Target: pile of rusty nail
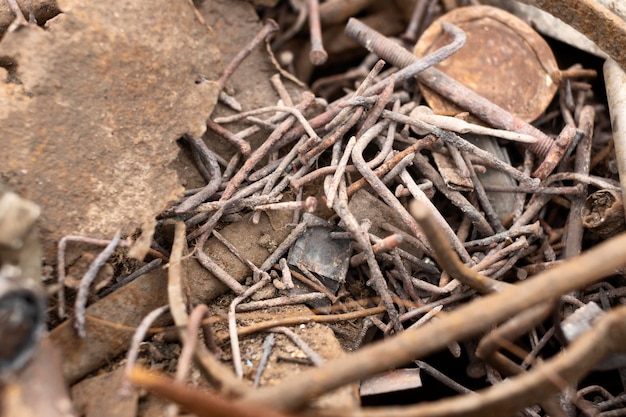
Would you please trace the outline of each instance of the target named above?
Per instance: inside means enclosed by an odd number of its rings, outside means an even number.
[[[394,410],[394,415],[477,415],[522,412],[526,415],[623,412],[626,386],[578,385],[590,371],[613,369],[626,381],[626,363],[621,351],[625,345],[623,267],[626,263],[622,185],[616,171],[625,169],[615,157],[624,147],[617,132],[624,73],[612,60],[605,67],[609,105],[615,115],[611,132],[605,104],[598,102],[588,81],[595,73],[578,66],[546,75],[539,81],[554,90],[532,121],[474,91],[446,73],[449,60],[469,42],[467,11],[454,7],[466,1],[417,1],[403,39],[390,39],[353,17],[345,25],[345,35],[370,51],[357,68],[320,78],[296,99],[285,88],[299,73],[274,75],[271,82],[281,100],[277,105],[243,111],[235,97],[222,92],[219,101],[238,112],[231,116],[209,118],[208,131],[231,143],[238,151],[227,161],[202,138],[183,137],[207,186],[192,190],[158,220],[165,227],[173,221],[199,264],[235,294],[228,310],[229,341],[235,380],[244,376],[239,339],[250,332],[269,329],[290,336],[317,368],[272,387],[245,390],[223,373],[215,379],[243,399],[234,403],[232,413],[250,402],[281,412],[299,410],[316,397],[351,382],[360,381],[375,393],[419,387],[414,373],[401,368],[411,364],[461,396],[431,402],[412,405]],[[303,302],[323,313],[362,311],[359,332],[349,348],[357,352],[327,363],[278,320],[251,328],[238,327],[238,313]],[[326,53],[320,25],[337,24],[374,3],[353,1],[356,9],[347,12],[334,9],[340,1],[293,1],[291,26],[269,20],[255,39],[234,58],[219,81],[222,89],[247,55],[273,33],[278,57],[309,15],[311,40],[307,58],[314,67],[333,59],[338,47]],[[257,223],[277,209],[293,213],[285,239],[275,244],[266,259],[257,263],[218,230],[218,225],[233,221]],[[208,396],[186,404],[181,393],[159,386],[156,380],[132,372],[133,359],[150,322],[166,310],[160,307],[144,324],[129,355],[127,378],[197,411],[213,404]],[[447,348],[454,359],[466,362],[468,388],[423,358]],[[457,15],[434,23],[440,42],[418,57],[407,50],[435,19],[440,2]],[[206,313],[201,306],[189,316],[171,301],[170,310],[178,326],[190,326],[182,337],[189,356],[196,346],[187,347]],[[236,276],[206,249],[210,241],[218,241],[248,268],[248,281]],[[320,410],[323,415],[390,415],[385,407],[350,410]],[[355,304],[347,287],[356,280],[368,285],[372,296]],[[393,369],[407,382],[385,389],[390,379],[371,380],[375,375]],[[76,303],[78,330],[84,333],[84,297]],[[249,301],[250,296],[273,285],[274,298]],[[182,257],[182,243],[170,256],[170,292],[176,271],[173,255]],[[195,358],[215,358],[219,350],[213,342]],[[254,150],[247,139],[260,132],[266,137]],[[191,358],[187,355],[176,380],[183,381]],[[232,133],[230,123],[248,121],[249,127]],[[272,349],[273,337],[264,344],[264,364]],[[497,21],[497,13],[483,8],[477,12]],[[367,346],[374,333],[384,336],[382,342]],[[347,85],[353,88],[339,98],[330,98]],[[513,89],[524,80],[510,80],[503,88]],[[462,395],[478,389],[479,401]],[[207,373],[222,373],[218,360]],[[263,368],[260,364],[254,383],[258,386]],[[118,235],[107,251],[120,244]]]

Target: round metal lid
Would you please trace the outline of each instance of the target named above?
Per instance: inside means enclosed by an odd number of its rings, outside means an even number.
[[[456,53],[436,66],[440,70],[525,121],[531,122],[543,113],[553,98],[559,85],[560,73],[553,54],[543,38],[519,18],[503,10],[494,7],[479,5],[459,8],[455,9],[436,20],[423,34],[415,46],[414,54],[420,57],[426,55],[451,41],[451,37],[441,30],[441,22],[451,22],[466,32],[467,38],[466,44]],[[420,84],[421,89],[427,102],[437,114],[453,115],[463,111],[433,91]]]

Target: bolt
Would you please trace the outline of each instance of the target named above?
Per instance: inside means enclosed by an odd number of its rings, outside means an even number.
[[[420,82],[435,91],[462,108],[469,111],[494,127],[531,135],[537,138],[537,142],[528,145],[528,149],[543,159],[552,146],[554,141],[538,129],[495,104],[433,67],[429,67],[420,72],[417,77]],[[350,18],[345,30],[346,35],[393,65],[402,68],[406,67],[419,60],[416,56],[388,38],[354,18]]]

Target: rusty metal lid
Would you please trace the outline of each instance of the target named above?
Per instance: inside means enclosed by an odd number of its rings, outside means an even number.
[[[543,38],[519,18],[503,10],[489,6],[478,5],[455,9],[436,20],[423,34],[417,43],[414,50],[415,55],[421,57],[451,42],[451,37],[441,30],[441,22],[452,22],[467,33],[467,43],[456,53],[436,66],[438,69],[527,122],[531,122],[543,113],[553,98],[559,85],[560,73],[553,54]],[[420,84],[421,89],[427,102],[437,114],[453,115],[463,111],[428,88]]]

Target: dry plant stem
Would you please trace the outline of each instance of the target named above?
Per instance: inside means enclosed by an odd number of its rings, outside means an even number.
[[[295,409],[301,407],[313,398],[341,386],[402,365],[444,348],[452,342],[465,339],[481,332],[523,310],[576,289],[592,284],[626,263],[626,233],[606,240],[581,255],[525,281],[481,298],[471,303],[461,306],[435,322],[430,322],[418,329],[400,333],[382,341],[367,346],[349,356],[329,361],[323,366],[291,378],[289,383],[263,389],[251,394],[248,398],[284,409]],[[574,344],[593,343],[590,347],[584,346],[583,356],[597,348],[597,338],[593,337]],[[582,356],[572,361],[565,358],[565,363],[576,363],[574,373],[581,369],[576,366],[589,362]],[[494,388],[499,396],[502,389],[508,390],[507,386]],[[532,396],[537,396],[537,391],[531,387]],[[507,391],[507,399],[516,398]],[[626,322],[623,317],[619,317],[620,324]],[[610,334],[602,337],[612,340]],[[543,384],[539,392],[547,387]],[[522,395],[523,390],[514,395]],[[492,398],[487,395],[483,400]],[[390,410],[385,408],[387,416]]]
[[[325,360],[314,350],[301,338],[294,332],[288,328],[281,326],[272,328],[270,331],[283,334],[290,338],[298,348],[304,352],[307,356],[310,361],[316,366],[320,366]]]
[[[197,149],[191,146],[191,155],[196,168],[201,176],[207,183],[211,181],[212,177],[205,165],[205,164]],[[196,193],[202,189],[198,189],[190,190],[185,190],[184,196],[187,197]]]
[[[522,0],[522,2],[535,6],[555,16],[579,31],[591,40],[624,68],[626,68],[626,55],[623,46],[626,42],[626,22],[596,1],[590,0],[568,0],[564,1],[554,0]]]
[[[232,301],[229,307],[228,316],[229,331],[232,357],[235,374],[239,379],[243,379],[243,370],[238,339],[236,321],[236,308],[239,303],[253,294],[268,283],[271,279],[267,274],[255,284],[250,287]]]
[[[235,56],[224,70],[223,74],[218,81],[221,89],[224,88],[228,80],[243,61],[265,38],[278,30],[279,26],[274,20],[268,19],[263,27],[255,37]]]
[[[256,124],[251,126],[236,133],[235,136],[242,139],[245,139],[253,135],[262,130],[262,125]],[[278,113],[273,116],[263,121],[263,124],[268,126],[271,125],[275,125],[285,120],[290,114],[284,113]]]
[[[609,59],[604,63],[604,72],[609,108],[612,124],[613,137],[616,159],[618,167],[622,195],[626,197],[626,120],[624,120],[624,115],[626,111],[626,90],[623,88],[626,83],[626,73],[623,68],[616,62]],[[626,204],[624,209],[626,214]]]
[[[494,234],[493,229],[479,210],[468,201],[462,193],[450,189],[445,183],[443,179],[437,170],[431,166],[427,158],[419,153],[415,153],[413,160],[415,165],[423,176],[432,182],[435,187],[454,205],[469,218],[480,235],[486,236],[490,236]]]
[[[567,195],[580,195],[581,193],[582,187],[578,185],[574,186],[564,186],[548,187],[540,186],[533,189],[521,186],[510,186],[488,185],[484,187],[485,191],[500,192],[505,192],[523,194],[527,193],[530,194],[534,194]]]
[[[19,23],[26,25],[28,23],[23,14],[17,2],[17,0],[7,0],[9,7],[13,12],[15,14],[15,18],[20,20],[21,22]]]
[[[487,294],[504,288],[506,284],[481,275],[461,262],[451,248],[449,241],[433,218],[431,210],[420,202],[414,201],[411,207],[411,213],[419,223],[435,253],[435,257],[440,267],[452,277],[456,279],[465,285],[483,294]]]
[[[297,263],[296,267],[302,272],[300,273],[293,272],[293,276],[297,278],[301,282],[310,287],[316,290],[325,294],[332,304],[334,304],[338,301],[338,297],[333,294],[315,275],[308,270],[306,266],[301,263]]]
[[[392,152],[397,128],[397,123],[392,121],[388,124],[387,133],[387,137],[383,143],[379,152],[370,162],[370,167],[375,168],[393,156]],[[398,98],[393,105],[392,110],[396,112],[401,112],[402,107],[401,102]],[[414,104],[412,101],[409,105],[412,107]],[[408,109],[409,111],[412,109]]]
[[[579,129],[585,134],[576,149],[575,166],[576,173],[588,175],[590,167],[594,125],[595,113],[595,109],[591,106],[584,106],[580,112],[579,121]],[[587,186],[583,184],[583,195],[572,200],[568,221],[566,240],[566,244],[564,250],[564,258],[569,258],[577,255],[581,252],[583,235],[583,226],[581,218],[585,199],[587,192]]]
[[[101,253],[95,258],[82,278],[75,302],[75,321],[74,326],[81,338],[85,338],[85,312],[89,288],[94,279],[96,278],[97,274],[114,252],[120,240],[121,236],[119,229],[113,238]]]
[[[168,271],[168,297],[171,314],[176,325],[179,329],[181,341],[185,338],[185,329],[189,322],[183,289],[186,285],[183,281],[183,269],[181,263],[186,247],[186,229],[183,222],[175,221],[174,235]],[[207,379],[212,383],[217,384],[223,392],[241,395],[249,389],[244,385],[219,361],[202,345],[197,345],[195,353],[195,358],[201,370]]]
[[[250,209],[260,204],[265,204],[273,202],[279,202],[283,195],[272,196],[268,195],[256,195],[258,196],[247,197],[247,198],[235,196],[230,200],[222,202],[217,201],[204,203],[197,208],[194,212],[201,214],[209,214],[206,212],[214,212],[227,205],[226,213],[237,212],[246,209]],[[254,183],[255,187],[251,187],[249,191],[252,193],[257,191],[264,186],[268,178],[266,177]],[[188,224],[189,220],[185,223]]]
[[[308,0],[309,10],[309,25],[311,49],[309,57],[312,64],[318,66],[324,64],[328,57],[328,55],[323,46],[321,28],[319,7],[319,0]]]
[[[207,166],[211,179],[206,186],[201,189],[200,191],[184,200],[175,210],[176,213],[183,213],[191,210],[207,200],[215,193],[217,192],[222,182],[221,171],[215,155],[206,145],[202,139],[197,138],[186,135],[186,139],[195,149],[201,149],[201,153],[203,161]]]
[[[208,119],[206,123],[208,128],[237,147],[240,153],[244,156],[248,156],[251,151],[251,147],[249,143],[243,139],[240,138],[225,128],[210,119]]]
[[[194,389],[160,373],[149,371],[137,366],[132,371],[130,379],[133,384],[144,388],[153,393],[175,402],[188,411],[199,417],[257,417],[261,415],[265,417],[287,417],[291,414],[281,413],[275,410],[270,406],[262,406],[234,401],[221,395],[210,391]]]
[[[291,127],[295,120],[293,116],[289,116],[285,121],[281,122],[278,128],[272,132],[265,142],[254,151],[250,155],[238,172],[232,177],[222,195],[219,201],[224,201],[230,199],[241,184],[250,172],[268,153],[287,130]],[[296,107],[300,112],[304,111],[314,100],[314,95],[306,92],[302,94],[302,102]]]
[[[530,135],[539,139],[536,143],[528,145],[529,149],[543,159],[552,145],[552,139],[539,130],[486,99],[435,68],[426,68],[418,74],[419,81],[464,109],[469,111],[482,120],[497,128],[513,131]],[[419,60],[415,56],[376,31],[368,27],[352,17],[347,24],[345,33],[349,37],[397,67],[403,68]],[[399,82],[397,73],[395,82]]]
[[[129,378],[133,368],[135,366],[138,355],[140,344],[145,338],[148,331],[153,323],[158,317],[169,309],[169,304],[155,309],[145,316],[133,334],[132,340],[126,356],[126,361],[124,373],[118,393],[122,395],[128,395],[130,387],[129,384]]]

